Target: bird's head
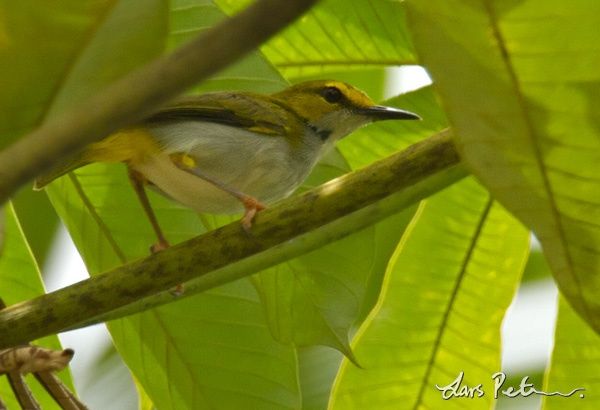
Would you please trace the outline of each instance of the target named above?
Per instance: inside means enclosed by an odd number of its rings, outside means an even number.
[[[395,108],[377,105],[364,93],[352,86],[344,82],[329,80],[318,80],[299,83],[273,95],[277,99],[293,110],[311,128],[324,140],[335,141],[344,137],[362,126],[375,121],[386,120],[416,120],[421,118],[413,113]]]

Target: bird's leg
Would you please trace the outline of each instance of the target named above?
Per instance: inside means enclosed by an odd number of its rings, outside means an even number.
[[[243,215],[241,222],[243,229],[249,232],[252,226],[252,222],[257,212],[266,208],[265,205],[260,202],[253,197],[241,194],[244,196],[240,199],[245,209],[244,217]]]
[[[170,246],[161,229],[155,214],[154,213],[147,195],[144,185],[145,179],[142,174],[134,170],[128,166],[128,174],[133,187],[147,216],[158,239],[157,243],[151,246],[150,250],[153,253],[166,249]]]
[[[252,226],[252,222],[257,212],[266,208],[267,207],[257,199],[231,187],[201,172],[198,168],[195,160],[188,155],[181,153],[170,154],[170,157],[173,162],[178,168],[188,171],[193,169],[193,174],[238,199],[243,205],[245,209],[245,213],[241,220],[242,226],[248,232]]]
[[[155,253],[168,248],[170,246],[163,233],[149,201],[144,185],[145,179],[143,175],[132,169],[128,165],[128,173],[130,180],[146,214],[158,239],[158,242],[150,247],[150,252]],[[184,292],[184,284],[178,284],[170,292],[175,296],[181,296]]]
[[[43,371],[39,372],[34,372],[35,377],[54,400],[55,402],[59,404],[60,408],[66,410],[88,410],[87,406],[78,399],[62,382],[55,374],[49,371]]]

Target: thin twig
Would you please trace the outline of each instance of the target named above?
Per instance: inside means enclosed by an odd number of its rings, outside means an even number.
[[[290,23],[314,4],[318,0],[259,0],[242,12],[210,29],[179,49],[144,66],[112,84],[96,95],[55,117],[50,118],[38,128],[0,153],[0,204],[4,203],[18,188],[55,164],[61,159],[77,151],[89,143],[102,138],[119,129],[140,120],[162,104],[186,89],[239,59]]]
[[[7,373],[7,375],[9,382],[17,400],[22,408],[28,410],[41,410],[39,403],[35,399],[31,391],[27,385],[24,380],[23,374],[18,371],[14,371]]]
[[[45,389],[60,406],[64,410],[87,410],[87,406],[80,401],[62,382],[56,375],[49,371],[33,373],[36,378]]]

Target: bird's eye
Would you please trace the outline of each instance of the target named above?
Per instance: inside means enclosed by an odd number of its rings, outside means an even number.
[[[338,88],[334,87],[328,87],[324,88],[321,94],[326,101],[330,103],[336,103],[338,102],[342,99],[343,95],[341,91]]]

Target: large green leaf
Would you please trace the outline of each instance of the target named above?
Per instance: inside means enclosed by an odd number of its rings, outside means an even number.
[[[44,120],[48,108],[79,55],[84,50],[100,24],[116,3],[103,0],[89,1],[71,0],[56,2],[42,2],[29,0],[19,1],[1,0],[0,5],[0,90],[0,147],[3,147]]]
[[[256,292],[248,281],[238,281],[229,285],[191,297],[176,304],[171,304],[110,324],[111,335],[119,342],[118,347],[157,407],[161,409],[198,409],[202,408],[219,409],[253,408],[262,409],[300,409],[300,394],[298,385],[295,353],[293,349],[274,341],[265,322],[263,310]],[[127,341],[135,344],[131,348],[125,345]]]
[[[456,131],[458,145],[463,157],[473,171],[498,200],[534,231],[540,241],[558,284],[570,303],[596,330],[600,331],[600,198],[598,166],[600,159],[600,69],[600,45],[596,39],[600,20],[600,2],[584,0],[563,1],[557,0],[483,0],[411,0],[407,3],[417,49],[432,76]]]
[[[597,409],[600,405],[600,380],[598,376],[600,372],[600,338],[574,311],[563,298],[560,298],[554,345],[550,368],[546,375],[544,392],[560,392],[566,395],[578,388],[582,388],[586,390],[577,392],[568,398],[556,396],[544,397],[544,409],[562,409],[566,408],[589,409]]]
[[[372,307],[374,300],[365,300],[370,288],[374,288],[373,294],[378,295],[383,273],[395,246],[415,210],[409,209],[408,211],[387,219],[374,226],[295,259],[267,270],[260,273],[260,284],[269,315],[269,321],[278,340],[302,346],[317,344],[328,345],[351,355],[349,344],[350,331],[355,323],[364,317]]]
[[[306,14],[295,24],[286,29],[261,48],[265,56],[289,79],[311,75],[328,75],[333,72],[351,69],[363,70],[369,67],[414,64],[415,60],[405,21],[405,13],[401,2],[384,0],[324,0]],[[237,0],[216,0],[229,12],[240,9],[241,4],[248,3]]]
[[[11,203],[0,215],[3,220],[3,230],[0,236],[4,239],[0,241],[0,296],[7,306],[45,293],[39,269],[20,226]],[[55,409],[59,408],[33,376],[27,376],[26,381],[31,388],[36,399],[44,409]],[[5,377],[0,377],[0,396],[9,408],[19,408],[15,399]],[[32,342],[36,345],[58,350],[62,349],[59,340],[55,335]],[[59,377],[72,389],[72,381],[68,369],[59,373]]]
[[[400,2],[347,0],[323,0],[299,22],[270,41],[262,49],[263,53],[280,71],[283,76],[292,83],[327,78],[347,82],[364,91],[376,101],[383,98],[389,78],[388,67],[415,63],[412,49],[407,32],[403,9]],[[239,0],[219,0],[219,4],[223,4],[225,9],[231,11],[232,6],[239,7]]]
[[[302,393],[302,410],[321,410],[326,409],[332,386],[344,356],[338,351],[325,346],[312,346],[298,349],[298,355],[300,382]]]
[[[230,89],[235,90],[248,90],[262,92],[271,92],[278,91],[287,85],[279,73],[273,67],[260,53],[254,52],[207,80],[201,83],[199,87],[193,88],[194,92]],[[223,12],[213,4],[213,0],[173,0],[171,5],[170,16],[170,31],[168,41],[169,48],[175,48],[211,26],[224,17]]]
[[[456,407],[467,408],[489,408],[493,399],[490,376],[500,368],[500,324],[518,283],[528,253],[528,232],[499,205],[492,200],[487,192],[471,179],[455,185],[424,202],[406,232],[388,269],[384,294],[353,342],[355,354],[363,369],[358,369],[346,360],[337,378],[329,408],[344,409],[382,408],[400,409]],[[435,385],[446,386],[456,379],[462,370],[464,374],[463,384],[473,387],[482,382],[487,395],[472,400],[459,398],[443,401]]]

